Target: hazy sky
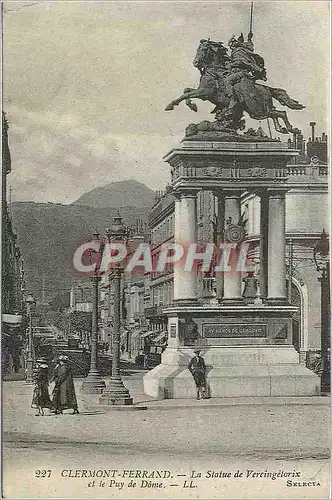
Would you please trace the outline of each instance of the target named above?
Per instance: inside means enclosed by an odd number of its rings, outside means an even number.
[[[162,189],[169,178],[169,167],[161,159],[183,136],[186,125],[211,118],[212,104],[196,101],[200,112],[194,113],[183,104],[171,112],[163,111],[168,102],[182,93],[184,87],[198,85],[199,73],[192,64],[200,38],[207,38],[227,42],[231,35],[248,31],[250,2],[187,2],[183,1],[129,2],[124,1],[92,2],[4,2],[4,106],[10,126],[10,143],[12,155],[12,171],[9,181],[13,188],[13,199],[70,203],[89,190],[114,181],[133,178],[155,189]],[[329,14],[329,2],[311,1],[256,2],[254,6],[254,34],[255,50],[265,58],[269,85],[284,88],[293,97],[307,106],[304,111],[289,111],[291,122],[309,136],[309,121],[317,121],[317,134],[328,130]]]

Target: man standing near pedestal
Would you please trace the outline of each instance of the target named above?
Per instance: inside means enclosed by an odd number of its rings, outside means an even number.
[[[198,401],[201,397],[203,400],[206,396],[206,377],[205,379],[206,371],[206,366],[204,360],[200,355],[200,350],[194,350],[195,356],[191,360],[188,366],[188,368],[192,375],[194,379],[196,387],[197,393],[196,399],[197,397]]]

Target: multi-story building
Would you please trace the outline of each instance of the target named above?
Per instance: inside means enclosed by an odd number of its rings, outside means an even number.
[[[306,144],[300,131],[296,130],[288,145],[300,151],[299,157],[288,166],[289,186],[290,188],[286,195],[286,263],[288,270],[287,284],[289,301],[298,307],[298,312],[294,314],[294,345],[300,353],[320,349],[320,331],[321,319],[320,298],[318,277],[313,258],[313,249],[318,240],[323,229],[329,232],[327,143],[327,137],[324,133],[319,138],[315,136],[315,123],[311,123],[312,135]],[[145,314],[151,329],[161,332],[166,330],[167,319],[162,310],[172,302],[173,280],[171,266],[162,273],[154,273],[146,279],[144,302]],[[162,244],[172,241],[174,232],[174,195],[169,187],[165,192],[158,192],[156,201],[150,212],[149,220],[153,258],[158,259]],[[250,257],[256,265],[257,277],[259,282],[260,198],[254,194],[245,193],[242,198],[242,208],[246,224],[247,240],[250,245]],[[203,191],[198,194],[197,206],[198,216],[198,241],[209,242],[214,241],[217,205],[213,192]],[[200,298],[208,302],[216,300],[215,282],[214,277],[201,275],[198,281]],[[243,283],[243,294],[247,296],[246,279]]]
[[[146,290],[144,303],[145,315],[149,322],[150,330],[161,333],[167,330],[167,320],[162,311],[164,307],[172,302],[173,298],[173,285],[172,267],[166,266],[163,272],[158,273],[156,270],[156,263],[159,257],[161,247],[164,243],[173,241],[174,229],[174,197],[170,189],[166,189],[164,192],[160,191],[157,192],[155,203],[151,210],[149,217],[149,221],[151,233],[150,243],[152,256],[152,266],[154,270],[149,276],[146,276]]]
[[[23,261],[20,250],[17,244],[17,236],[13,228],[11,215],[7,200],[7,178],[11,171],[11,159],[8,138],[8,124],[5,116],[3,112],[2,117],[2,211],[1,234],[2,270],[1,284],[2,294],[1,304],[2,308],[2,364],[4,373],[17,372],[22,364],[22,348],[24,340],[24,327],[26,326],[25,315],[24,290],[24,276]]]
[[[72,286],[70,293],[70,312],[85,312],[92,313],[92,287],[91,283],[82,283],[80,284],[76,284]]]

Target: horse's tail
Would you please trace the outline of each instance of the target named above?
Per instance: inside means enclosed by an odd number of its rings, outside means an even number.
[[[305,106],[300,103],[296,100],[291,98],[285,90],[278,88],[274,88],[266,86],[270,91],[273,98],[274,98],[279,101],[282,105],[286,106],[291,109],[296,110],[301,110],[305,108]]]

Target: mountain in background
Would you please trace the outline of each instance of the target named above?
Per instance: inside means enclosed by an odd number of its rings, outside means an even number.
[[[72,265],[72,258],[76,248],[82,243],[93,239],[92,235],[96,229],[100,232],[101,238],[105,236],[105,229],[111,225],[112,219],[117,213],[117,208],[96,208],[84,206],[54,204],[50,203],[16,202],[11,206],[12,211],[13,225],[18,235],[18,242],[24,261],[25,274],[28,291],[32,292],[37,298],[41,300],[43,285],[45,289],[45,298],[49,300],[60,292],[70,290],[72,283],[89,278],[82,278],[74,269]],[[120,211],[126,225],[134,226],[137,220],[147,223],[148,208],[122,207]]]
[[[135,180],[127,180],[111,183],[103,187],[96,188],[86,193],[73,203],[73,205],[83,205],[93,207],[124,207],[128,204],[138,208],[149,207],[154,203],[155,193],[153,191],[143,184]]]
[[[81,244],[91,239],[95,229],[100,232],[102,238],[105,234],[105,229],[111,225],[112,219],[119,209],[126,225],[136,227],[138,221],[147,229],[148,211],[154,200],[154,192],[144,185],[134,180],[114,182],[102,188],[94,189],[84,195],[71,205],[66,205],[50,203],[18,202],[11,203],[11,208],[13,224],[18,236],[18,242],[24,261],[26,283],[28,291],[32,292],[39,301],[43,298],[49,301],[58,294],[70,290],[73,283],[89,279],[81,276],[73,269],[72,260],[75,249]]]

